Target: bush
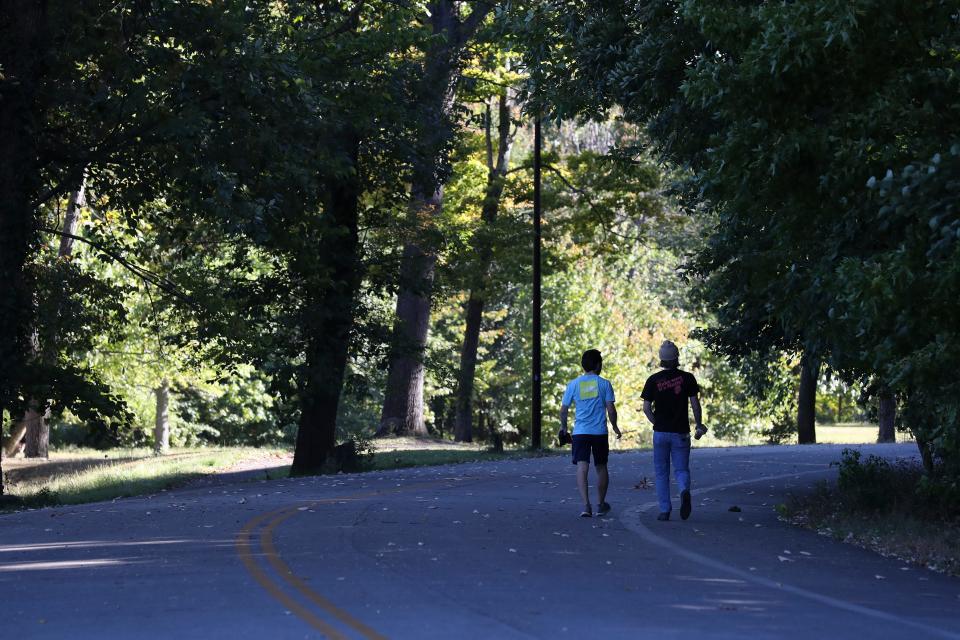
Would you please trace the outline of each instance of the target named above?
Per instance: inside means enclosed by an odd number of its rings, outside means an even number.
[[[843,449],[838,481],[838,489],[844,502],[863,510],[872,511],[887,510],[892,507],[897,491],[897,475],[886,460],[872,455],[862,462],[860,451]]]
[[[872,455],[863,460],[859,451],[845,449],[842,454],[837,488],[843,507],[854,512],[888,512],[894,509],[906,512],[922,520],[935,521],[947,521],[960,519],[960,481],[954,478],[932,477],[924,474],[922,468],[914,462],[898,462],[893,464],[886,460]]]

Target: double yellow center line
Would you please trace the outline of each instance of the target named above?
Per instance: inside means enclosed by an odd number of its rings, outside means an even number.
[[[350,637],[287,592],[290,587],[324,612],[367,640],[386,640],[386,636],[382,635],[315,591],[284,562],[277,550],[274,540],[274,533],[277,527],[301,511],[322,505],[381,496],[392,493],[432,487],[450,482],[446,480],[417,484],[393,490],[367,492],[300,503],[271,511],[253,518],[241,529],[234,543],[236,551],[247,570],[265,590],[291,612],[328,638],[335,640],[346,640]],[[261,555],[279,578],[272,576],[255,558],[257,544]]]

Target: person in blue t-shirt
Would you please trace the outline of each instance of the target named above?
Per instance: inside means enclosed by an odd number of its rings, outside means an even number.
[[[577,467],[578,490],[585,505],[580,517],[592,517],[592,507],[589,501],[588,475],[591,452],[598,479],[598,515],[602,516],[612,509],[605,499],[609,483],[607,466],[609,447],[606,419],[608,415],[613,430],[618,440],[622,435],[617,425],[617,416],[614,391],[611,383],[599,375],[602,368],[602,356],[598,350],[592,349],[583,353],[581,364],[585,373],[569,383],[563,396],[560,413],[561,435],[566,435],[569,406],[576,405],[572,447],[573,462]]]

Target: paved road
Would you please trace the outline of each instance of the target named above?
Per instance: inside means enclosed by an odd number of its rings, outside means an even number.
[[[121,501],[0,516],[0,592],[6,636],[16,638],[458,638],[722,638],[853,638],[960,638],[960,581],[849,546],[779,522],[772,508],[787,495],[835,477],[840,446],[704,449],[694,451],[694,515],[687,521],[656,522],[654,490],[632,488],[641,477],[653,477],[650,453],[626,453],[611,457],[613,514],[606,518],[580,519],[572,466],[564,457],[198,488]],[[914,456],[913,445],[877,445],[862,448],[889,457]]]

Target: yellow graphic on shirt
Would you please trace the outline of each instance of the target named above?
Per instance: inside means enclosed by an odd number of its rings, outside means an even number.
[[[579,398],[583,400],[597,398],[599,394],[598,383],[596,380],[585,380],[579,382]]]

